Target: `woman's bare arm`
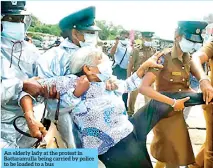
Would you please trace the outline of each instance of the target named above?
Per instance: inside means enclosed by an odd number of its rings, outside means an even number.
[[[156,100],[170,105],[173,106],[175,111],[179,111],[184,109],[184,102],[190,99],[189,98],[189,97],[184,98],[176,101],[158,92],[154,90],[151,86],[155,81],[156,77],[152,72],[147,72],[145,76],[144,76],[140,87],[139,90],[140,93],[149,97]]]
[[[142,93],[142,94],[147,96],[158,101],[168,104],[172,106],[174,104],[174,100],[168,97],[163,95],[160,93],[156,91],[151,87],[154,82],[155,82],[156,76],[151,72],[147,72],[145,76],[144,76],[142,81],[141,86],[139,89],[139,92]]]

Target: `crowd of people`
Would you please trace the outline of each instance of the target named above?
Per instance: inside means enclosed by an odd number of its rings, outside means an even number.
[[[136,48],[131,45],[128,31],[122,31],[107,54],[103,53],[97,45],[98,39],[98,32],[102,30],[94,24],[95,14],[95,7],[89,7],[69,15],[61,19],[59,24],[64,40],[50,49],[41,56],[36,47],[24,38],[29,24],[30,13],[25,10],[26,1],[1,1],[1,135],[0,144],[1,148],[12,148],[31,147],[30,141],[14,128],[13,121],[19,116],[24,116],[27,122],[19,121],[16,126],[25,131],[29,130],[31,136],[40,139],[45,136],[45,131],[41,130],[42,124],[34,116],[33,106],[37,103],[42,103],[43,97],[47,106],[47,117],[53,120],[57,106],[60,101],[58,124],[58,130],[67,148],[94,148],[98,150],[98,158],[102,167],[111,168],[153,168],[146,146],[147,135],[153,128],[154,136],[151,146],[151,155],[158,160],[155,168],[177,168],[181,166],[192,168],[213,168],[213,106],[211,102],[213,98],[213,71],[205,72],[202,65],[207,61],[213,69],[213,40],[209,41],[203,46],[202,32],[208,24],[203,21],[179,21],[174,34],[174,43],[171,48],[167,48],[157,53],[152,44],[152,39],[154,32],[142,31],[142,44]],[[184,108],[203,103],[203,109],[206,121],[206,141],[196,157],[194,155],[187,127],[183,113]],[[145,96],[145,105],[136,110],[135,104],[138,93]],[[194,89],[191,80],[196,78],[199,89]]]

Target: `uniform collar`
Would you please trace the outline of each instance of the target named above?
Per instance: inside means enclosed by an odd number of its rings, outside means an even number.
[[[175,46],[173,46],[173,48],[171,50],[171,55],[172,59],[177,59],[181,61],[181,62],[185,62],[189,57],[190,59],[190,55],[187,53],[183,53],[182,59],[178,57],[177,50]]]
[[[67,38],[60,44],[60,47],[70,48],[71,49],[75,49],[80,48],[78,46],[73,43]]]

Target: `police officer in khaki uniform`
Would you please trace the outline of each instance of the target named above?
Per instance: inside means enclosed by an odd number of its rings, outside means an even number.
[[[205,119],[206,121],[206,141],[204,145],[202,147],[196,158],[196,162],[197,163],[192,166],[189,167],[192,168],[213,168],[213,105],[211,104],[207,104],[209,105],[203,106]],[[206,76],[201,64],[208,61],[209,60],[211,71],[210,75],[211,81],[211,85],[213,86],[213,40],[208,43],[206,43],[200,51],[196,52],[193,56],[193,60],[194,65],[199,71],[201,75],[195,74],[198,77],[200,84],[201,87],[206,87],[210,92],[205,95],[207,96],[203,99],[205,99],[207,103],[213,96],[213,87],[210,86],[204,86],[210,84],[210,79]]]
[[[140,45],[140,48],[134,48],[134,49],[131,54],[129,61],[127,72],[127,77],[131,76],[133,73],[137,71],[137,70],[142,64],[143,63],[155,53],[155,49],[152,46],[152,39],[154,32],[142,32],[142,45]],[[133,115],[134,113],[136,99],[138,94],[138,90],[134,91],[130,94],[128,109],[128,112],[129,116]],[[145,100],[145,104],[146,103],[150,100],[148,97],[144,96]]]
[[[156,94],[157,97],[160,91],[171,92],[190,92],[191,90],[189,86],[190,68],[192,72],[197,70],[195,68],[191,69],[190,65],[191,63],[191,59],[189,53],[195,49],[196,43],[202,43],[201,30],[207,26],[207,22],[189,21],[178,21],[178,27],[175,34],[175,41],[173,46],[170,52],[166,53],[161,58],[164,68],[160,70],[161,69],[150,69],[144,77],[142,83],[142,88],[141,93],[149,95]],[[186,125],[182,112],[178,111],[173,111],[171,115],[166,118],[161,120],[154,128],[154,137],[151,146],[151,153],[153,157],[160,161],[165,163],[167,168],[177,168],[180,166],[185,166],[191,164],[195,162],[194,155],[191,144],[188,131]],[[155,80],[156,82],[156,88],[157,92],[150,87]]]

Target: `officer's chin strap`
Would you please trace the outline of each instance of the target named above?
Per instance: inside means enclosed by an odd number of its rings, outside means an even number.
[[[13,44],[11,54],[10,67],[11,69],[13,58],[13,51],[16,44],[20,44],[21,47],[20,50],[21,48],[19,57],[18,62],[18,66],[21,71],[21,68],[19,64],[20,62],[20,58],[22,54],[22,41],[17,41],[15,42],[11,41]]]

